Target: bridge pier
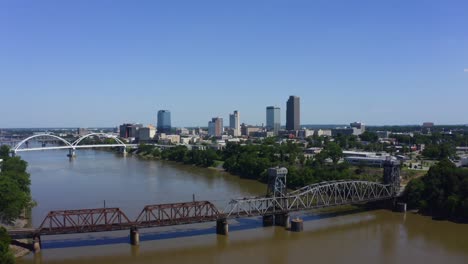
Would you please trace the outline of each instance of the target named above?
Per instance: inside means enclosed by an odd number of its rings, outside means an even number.
[[[41,250],[41,242],[40,235],[34,235],[33,238],[33,252],[36,254],[40,252]]]
[[[394,209],[397,212],[406,212],[407,210],[407,204],[405,203],[401,203],[399,202],[395,204]]]
[[[274,215],[263,215],[262,219],[263,223],[263,225],[264,227],[273,226],[274,222]]]
[[[281,226],[287,228],[285,229],[289,229],[290,227],[290,217],[288,213],[283,213],[279,214],[275,214],[274,216],[274,220],[275,226]]]
[[[229,227],[228,226],[227,219],[217,219],[216,222],[216,234],[223,235],[228,235],[228,231]]]
[[[130,241],[131,245],[136,246],[138,246],[140,243],[139,231],[138,230],[136,227],[132,227],[130,230]]]
[[[293,219],[291,222],[291,226],[290,230],[293,232],[302,232],[303,230],[303,220],[298,218],[297,219]]]
[[[75,158],[76,156],[76,154],[75,149],[69,149],[69,154],[67,156],[71,159]]]

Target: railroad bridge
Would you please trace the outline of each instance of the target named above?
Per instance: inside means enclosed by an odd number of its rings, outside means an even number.
[[[131,244],[135,245],[139,244],[139,236],[138,229],[164,226],[188,224],[216,221],[216,234],[228,235],[228,220],[235,218],[262,216],[264,226],[279,225],[289,228],[291,222],[288,213],[296,211],[303,211],[320,208],[361,203],[396,198],[400,193],[400,164],[395,161],[387,161],[384,165],[384,183],[356,180],[345,180],[316,183],[291,192],[287,192],[287,168],[269,168],[269,178],[266,196],[232,199],[222,211],[209,201],[194,201],[178,203],[147,205],[135,219],[131,220],[120,208],[103,208],[53,211],[49,212],[39,227],[30,229],[9,230],[9,234],[13,239],[28,238],[34,238],[34,248],[37,253],[40,249],[40,236],[49,235],[126,230],[130,230],[130,236]]]

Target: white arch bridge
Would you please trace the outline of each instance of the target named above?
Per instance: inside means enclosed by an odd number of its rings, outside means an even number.
[[[63,138],[58,136],[44,133],[45,134],[37,134],[24,139],[17,144],[11,149],[11,153],[14,155],[19,152],[31,151],[52,150],[69,149],[69,157],[75,157],[75,149],[94,148],[100,148],[119,147],[122,153],[126,153],[127,148],[136,148],[138,144],[126,144],[115,135],[111,134],[103,133],[91,133],[78,138],[74,141],[70,142]],[[48,147],[44,146],[42,147],[24,148],[28,141],[34,139],[38,139],[40,138],[49,138],[63,143],[63,146],[52,146]],[[103,137],[115,140],[115,144],[103,144],[79,145],[84,140],[91,137]]]

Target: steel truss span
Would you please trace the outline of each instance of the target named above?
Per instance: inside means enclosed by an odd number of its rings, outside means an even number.
[[[208,201],[197,201],[193,202],[169,204],[151,205],[145,206],[135,222],[135,226],[142,227],[162,226],[169,225],[187,224],[210,221],[214,221],[219,217],[220,213],[212,203]]]
[[[286,213],[292,211],[298,211],[326,207],[361,203],[387,199],[394,197],[396,188],[392,183],[386,185],[374,182],[349,180],[339,181],[324,182],[310,185],[289,193],[284,196],[235,199],[230,202],[224,211],[228,218],[265,215],[279,213]]]
[[[57,234],[76,233],[93,232],[110,231],[128,229],[132,223],[122,210],[118,208],[99,208],[97,209],[67,210],[59,211],[53,211],[49,212],[38,229],[38,234]]]

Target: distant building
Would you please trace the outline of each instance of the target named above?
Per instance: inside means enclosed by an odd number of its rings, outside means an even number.
[[[343,151],[343,156],[345,161],[353,165],[358,165],[356,166],[362,165],[367,166],[382,167],[385,161],[388,160],[395,160],[395,158],[387,154],[382,155],[372,152],[347,151]]]
[[[262,129],[262,127],[256,126],[249,126],[245,124],[242,124],[241,127],[241,132],[243,136],[250,136],[254,133],[256,132],[260,132]]]
[[[230,114],[230,129],[232,129],[234,138],[235,137],[237,137],[241,136],[240,125],[240,115],[238,111],[237,110],[232,114]]]
[[[304,129],[298,131],[298,137],[303,139],[309,137],[313,136],[314,134],[314,130]]]
[[[81,136],[79,137],[86,135],[90,133],[88,129],[82,128],[78,128],[77,131],[78,136]]]
[[[180,128],[176,129],[176,134],[183,135],[189,135],[190,133],[190,131],[186,128]]]
[[[386,139],[390,137],[391,132],[389,131],[377,131],[376,133],[380,140],[381,139]]]
[[[223,119],[219,117],[214,117],[216,118],[212,118],[212,119],[208,124],[208,135],[211,136],[219,137],[222,135],[223,131]]]
[[[157,120],[157,127],[158,133],[170,133],[171,129],[172,129],[171,124],[171,114],[169,110],[160,110],[158,111]]]
[[[320,129],[316,131],[317,136],[332,136],[332,130],[328,129]]]
[[[361,122],[354,122],[350,124],[350,126],[353,130],[353,135],[359,136],[360,135],[365,132],[365,124]]]
[[[281,127],[280,114],[280,107],[269,106],[267,107],[266,108],[266,125],[267,131],[273,131],[274,135],[278,135],[278,133]]]
[[[388,159],[384,156],[364,157],[350,156],[352,157],[344,157],[344,160],[350,164],[357,166],[361,165],[366,166],[379,167],[383,167],[384,162]]]
[[[275,136],[273,131],[263,131],[259,130],[261,131],[249,132],[249,136],[255,137],[258,138],[263,138]]]
[[[138,138],[139,134],[138,135],[138,130],[143,127],[141,124],[132,124],[126,123],[128,124],[122,124],[120,127],[120,137],[123,138]]]
[[[170,143],[174,144],[178,144],[180,141],[180,135],[166,135],[166,139],[170,141]]]
[[[145,127],[143,127],[138,130],[139,137],[139,141],[148,141],[153,140],[156,134],[156,129],[155,127],[150,125],[151,126]]]
[[[422,133],[425,134],[430,134],[434,126],[434,123],[432,122],[424,122],[422,126]]]
[[[343,136],[346,135],[353,135],[354,133],[354,132],[353,128],[349,128],[345,127],[346,128],[336,128],[331,130],[333,138],[334,137],[341,135]]]
[[[299,130],[300,128],[300,98],[296,96],[290,96],[287,102],[286,117],[286,129],[289,130]]]

